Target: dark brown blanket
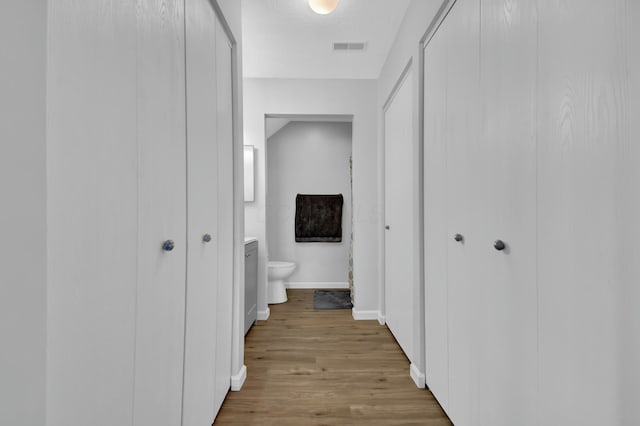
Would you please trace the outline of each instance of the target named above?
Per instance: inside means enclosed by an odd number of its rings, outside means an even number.
[[[298,194],[296,198],[295,233],[295,242],[342,242],[342,216],[343,198],[342,194],[332,195],[320,195]]]

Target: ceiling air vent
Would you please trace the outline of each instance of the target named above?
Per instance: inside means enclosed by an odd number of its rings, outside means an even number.
[[[346,50],[360,51],[364,50],[366,46],[366,42],[334,42],[333,45],[333,50],[338,51],[348,51]]]

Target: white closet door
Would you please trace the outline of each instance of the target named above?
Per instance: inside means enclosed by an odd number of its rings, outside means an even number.
[[[447,120],[445,129],[446,145],[446,197],[447,227],[446,244],[441,248],[447,251],[449,362],[449,404],[452,421],[456,424],[467,425],[476,424],[475,411],[479,391],[477,345],[479,330],[477,326],[480,316],[485,314],[478,305],[478,298],[482,291],[482,279],[478,274],[478,254],[483,243],[478,237],[478,228],[485,225],[479,217],[485,217],[486,203],[477,199],[484,183],[482,167],[478,160],[480,154],[478,108],[479,96],[480,0],[465,0],[456,3],[443,24],[447,29],[447,89],[446,106]],[[454,238],[459,233],[463,240],[457,242]]]
[[[425,48],[424,81],[424,225],[425,300],[426,383],[441,405],[448,413],[449,400],[448,329],[447,251],[445,245],[448,240],[447,227],[442,225],[447,224],[446,195],[446,188],[443,184],[446,180],[446,139],[444,134],[446,121],[447,53],[447,26],[445,22],[438,30]]]
[[[628,364],[630,352],[620,352],[621,338],[626,346],[638,336],[638,329],[634,330],[629,340],[620,330],[628,330],[633,321],[630,317],[620,318],[620,303],[628,303],[618,292],[621,285],[637,288],[637,279],[623,280],[631,270],[624,261],[637,265],[637,239],[627,233],[635,227],[624,222],[626,200],[637,198],[638,184],[633,175],[621,176],[620,172],[637,151],[638,137],[625,140],[630,129],[637,129],[638,115],[626,110],[637,102],[637,97],[632,95],[630,82],[638,81],[637,67],[638,49],[637,23],[630,18],[638,9],[636,1],[588,2],[577,0],[540,2],[539,89],[539,177],[538,200],[539,247],[540,353],[541,424],[620,425],[638,424],[637,419],[620,419],[621,407],[629,408],[628,401],[637,407],[637,398],[620,384],[620,377],[633,381],[637,380],[638,357]],[[631,299],[632,312],[638,312],[637,299]]]
[[[232,69],[232,52],[231,43],[221,23],[217,20],[216,31],[216,68],[217,90],[217,132],[218,154],[218,256],[217,309],[216,376],[214,407],[218,410],[230,388],[231,374],[232,309],[233,295],[233,256],[234,250],[233,227],[234,221],[233,182],[233,109],[232,90],[233,86]]]
[[[619,370],[621,395],[640,395],[640,366],[637,361],[640,357],[640,313],[637,308],[637,302],[640,298],[640,288],[637,284],[640,280],[640,247],[637,243],[640,239],[640,169],[640,146],[637,142],[640,138],[640,120],[635,119],[629,121],[628,133],[622,131],[618,153],[624,153],[616,170],[619,182],[625,182],[617,186],[617,234],[625,236],[618,247],[617,255],[618,284],[617,289],[620,305],[618,305],[620,326],[617,330],[620,337],[618,353],[621,357]],[[622,24],[626,30],[626,40],[634,40],[636,43],[626,43],[626,60],[628,64],[628,73],[619,84],[628,86],[628,117],[640,117],[640,57],[637,53],[637,40],[640,40],[640,26],[636,25],[640,18],[640,2],[628,1]],[[620,424],[640,424],[640,406],[634,397],[622,399],[620,411]],[[601,373],[607,374],[608,370]]]
[[[218,166],[216,56],[216,30],[217,22],[214,10],[208,0],[186,0],[186,6],[187,140],[187,194],[187,236],[188,240],[186,309],[183,426],[211,425],[218,410],[214,408],[217,322],[218,256],[219,241],[218,234]]]
[[[483,136],[481,164],[478,170],[483,190],[479,205],[488,206],[478,227],[477,239],[480,246],[476,251],[481,267],[477,303],[481,310],[477,323],[482,341],[475,354],[479,361],[478,378],[482,386],[478,399],[479,412],[475,420],[478,424],[500,426],[537,424],[536,400],[537,396],[537,310],[536,244],[536,115],[537,36],[536,3],[528,0],[482,0],[482,50],[481,55]],[[502,252],[493,248],[494,240],[503,240],[507,247]]]
[[[179,0],[156,1],[152,0],[139,0],[138,5],[138,127],[139,161],[138,205],[139,221],[137,312],[135,366],[134,409],[133,424],[137,426],[178,426],[181,421],[184,338],[185,295],[186,213],[185,94],[183,9]],[[171,239],[176,247],[170,251],[163,250],[162,244]]]
[[[414,322],[413,309],[414,290],[416,283],[413,271],[414,267],[412,246],[415,239],[414,225],[413,168],[413,141],[412,137],[413,121],[413,92],[412,88],[413,72],[409,71],[390,104],[385,112],[385,220],[388,228],[385,234],[385,315],[387,325],[409,359],[413,357]]]
[[[47,265],[46,426],[105,425],[131,425],[133,392],[137,263],[137,195],[136,92],[136,8],[133,2],[94,1],[86,2],[47,2],[47,130],[46,153],[47,194],[46,203],[47,225]],[[14,285],[3,273],[2,286]],[[23,244],[37,246],[41,241],[28,240]],[[6,13],[7,2],[2,3],[2,14]],[[3,368],[19,368],[4,363]],[[15,142],[3,139],[1,145]],[[38,354],[25,354],[25,360]],[[8,384],[3,374],[3,386]]]

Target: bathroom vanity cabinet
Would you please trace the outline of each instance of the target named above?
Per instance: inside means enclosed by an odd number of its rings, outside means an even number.
[[[257,319],[257,284],[258,262],[258,241],[254,239],[249,239],[245,241],[245,309],[244,332],[246,334]]]

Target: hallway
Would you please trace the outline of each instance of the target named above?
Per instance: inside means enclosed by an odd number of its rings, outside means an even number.
[[[271,313],[269,321],[259,321],[247,335],[245,347],[245,361],[248,371],[248,377],[241,391],[229,393],[216,420],[215,425],[438,425],[451,424],[429,391],[416,388],[408,374],[409,363],[387,328],[374,321],[354,321],[350,310],[335,310],[319,311],[313,309],[313,290],[288,290],[289,302],[278,305],[270,305]]]
[[[0,426],[194,426],[219,425],[289,425],[640,426],[640,120],[640,0],[95,0],[89,1],[3,0],[0,7],[2,77],[0,81],[0,272]],[[343,195],[341,243],[314,245],[295,241],[296,195]],[[312,288],[353,288],[353,310],[313,311]],[[269,262],[293,262],[288,304],[270,306]],[[332,2],[332,8],[318,13],[311,2]],[[268,123],[289,120],[276,136]],[[319,124],[337,125],[320,138]],[[244,329],[255,317],[259,322],[245,338]],[[256,242],[249,258],[245,241]]]

